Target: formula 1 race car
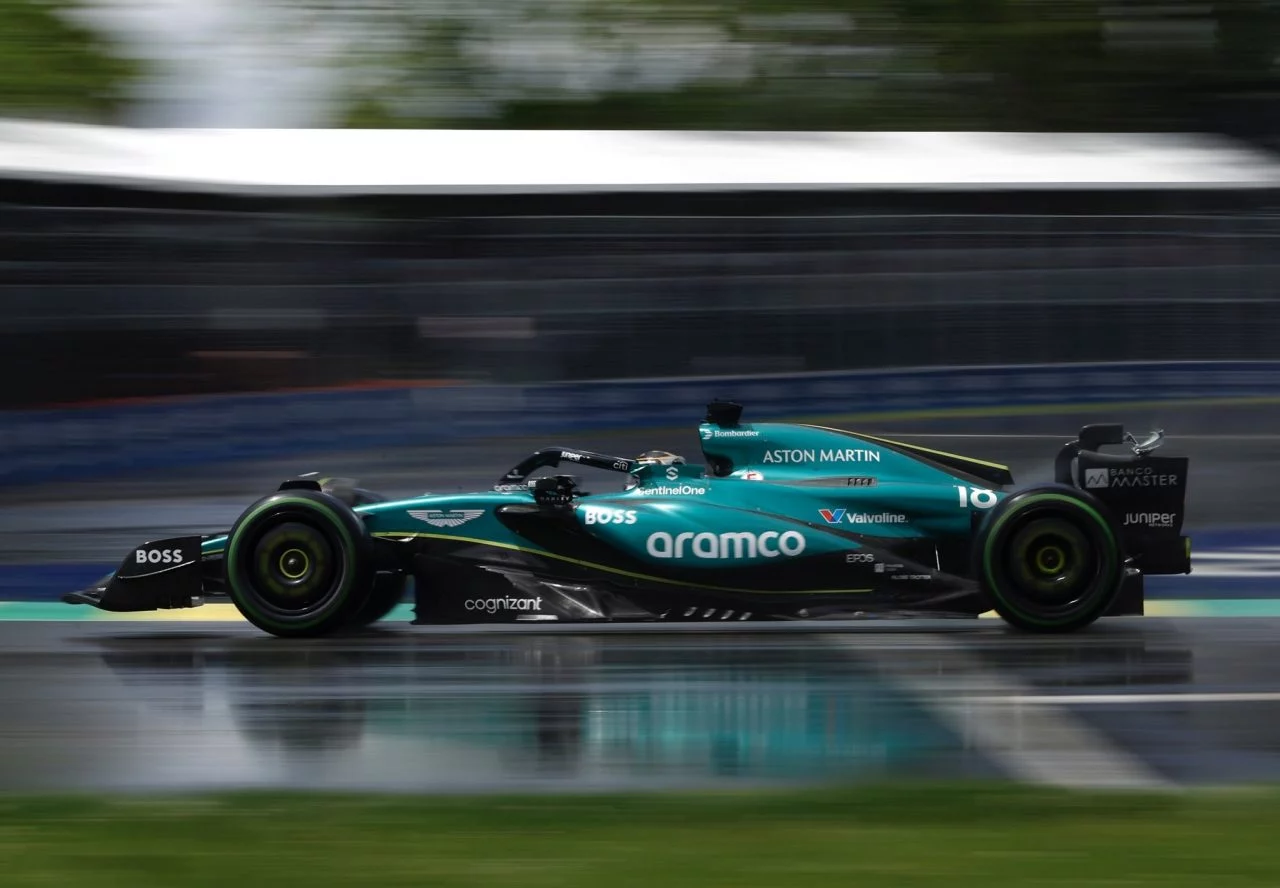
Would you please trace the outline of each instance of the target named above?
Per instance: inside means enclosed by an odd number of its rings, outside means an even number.
[[[252,624],[277,636],[317,636],[357,628],[385,617],[413,588],[417,624],[552,622],[816,620],[887,616],[976,616],[992,610],[1018,629],[1053,633],[1079,629],[1104,616],[1142,614],[1144,575],[1190,573],[1190,539],[1181,535],[1189,459],[1151,455],[1164,439],[1159,431],[1140,441],[1116,425],[1088,425],[1057,454],[1054,481],[1015,489],[1007,466],[868,435],[800,423],[741,423],[741,405],[714,401],[699,429],[705,466],[656,450],[631,459],[566,448],[543,449],[516,465],[490,490],[392,500],[346,481],[297,476],[246,509],[227,533],[147,541],[93,588],[65,595],[64,601],[120,612],[189,607],[225,595]],[[617,490],[589,494],[576,476],[536,473],[566,465],[621,474]],[[1127,444],[1131,453],[1103,454],[1100,447]]]

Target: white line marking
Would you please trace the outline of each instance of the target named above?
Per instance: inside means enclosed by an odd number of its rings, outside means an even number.
[[[999,672],[943,635],[924,636],[931,643],[927,654],[896,655],[880,650],[875,657],[860,657],[864,662],[926,704],[932,712],[952,728],[968,748],[978,749],[999,763],[1012,776],[1023,781],[1069,787],[1152,789],[1173,789],[1177,786],[1070,712],[1049,702],[1023,709],[1007,705],[1010,699],[1038,697],[1031,688]],[[835,647],[857,654],[871,653],[854,639],[829,634],[824,638]],[[993,692],[990,696],[972,696],[975,691]]]
[[[1246,549],[1193,552],[1193,573],[1201,578],[1280,578],[1280,549],[1269,547],[1255,547]]]
[[[1225,561],[1270,561],[1280,564],[1280,549],[1271,549],[1269,550],[1213,550],[1194,553],[1194,557],[1198,560]]]
[[[1192,574],[1201,580],[1222,579],[1280,579],[1280,565],[1266,568],[1255,568],[1220,566],[1207,566],[1201,565],[1193,569]]]
[[[1219,693],[1176,693],[1072,695],[1031,695],[967,697],[967,701],[1001,705],[1057,705],[1094,704],[1113,705],[1175,703],[1280,702],[1280,692],[1223,692]]]
[[[994,440],[1011,439],[1034,440],[1056,440],[1064,442],[1075,440],[1076,432],[1064,432],[1059,434],[1039,433],[919,433],[900,431],[891,431],[884,434],[897,439],[916,438],[945,439],[987,439]],[[1165,438],[1166,443],[1177,441],[1273,441],[1280,440],[1280,433],[1252,433],[1244,434],[1208,433],[1192,434],[1170,434]],[[963,418],[958,418],[963,421],[970,421]]]

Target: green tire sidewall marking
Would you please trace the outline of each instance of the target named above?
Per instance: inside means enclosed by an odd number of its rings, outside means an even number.
[[[238,523],[243,527],[264,512],[288,505],[302,505],[323,516],[336,528],[347,547],[347,553],[354,553],[355,545],[348,530],[338,514],[331,508],[314,500],[298,497],[285,497],[258,506]],[[339,603],[349,596],[354,577],[349,568],[344,583],[325,611],[311,618],[296,621],[282,622],[264,612],[243,596],[237,596],[237,604],[252,612],[256,618],[268,624],[285,628],[309,628],[330,617],[329,611],[334,603]],[[234,538],[228,538],[225,556],[225,571],[230,589],[235,590],[235,578],[240,554],[239,535]]]
[[[990,593],[1012,612],[1028,622],[1043,626],[1053,626],[1062,621],[1033,617],[1024,613],[1003,595],[994,581],[992,566],[994,544],[1001,528],[1007,521],[1020,515],[1027,506],[1041,502],[1060,502],[1076,507],[1090,517],[1104,533],[1108,544],[1105,550],[1107,573],[1112,573],[1118,554],[1114,534],[1103,516],[1089,504],[1073,497],[1055,493],[1045,493],[1030,496],[1002,515],[988,533],[983,552],[983,572],[988,581]]]

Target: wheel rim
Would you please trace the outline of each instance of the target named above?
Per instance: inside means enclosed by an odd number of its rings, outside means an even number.
[[[1070,610],[1094,592],[1099,567],[1096,547],[1087,534],[1073,523],[1062,518],[1054,517],[1031,520],[1013,534],[1009,545],[1006,566],[1007,574],[1023,603],[1046,615]]]
[[[305,552],[295,547],[287,550],[281,555],[277,565],[280,574],[289,580],[294,581],[304,578],[310,569],[311,561]]]
[[[335,547],[326,534],[312,525],[296,521],[284,521],[265,525],[248,547],[252,589],[260,605],[280,616],[298,616],[308,614],[322,607],[339,589],[341,566],[335,554]]]

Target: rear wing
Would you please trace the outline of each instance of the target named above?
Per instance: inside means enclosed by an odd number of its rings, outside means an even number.
[[[1101,446],[1128,444],[1134,456],[1143,457],[1160,447],[1164,438],[1164,430],[1152,431],[1145,439],[1139,440],[1130,433],[1125,432],[1123,424],[1094,424],[1083,426],[1076,441],[1069,442],[1062,447],[1055,459],[1055,479],[1058,483],[1075,484],[1072,464],[1082,452],[1097,454]]]
[[[1096,424],[1083,427],[1076,440],[1063,446],[1055,459],[1055,481],[1086,491],[1107,506],[1119,528],[1125,550],[1145,574],[1190,573],[1190,540],[1182,535],[1189,464],[1188,457],[1152,455],[1163,443],[1164,431],[1156,431],[1141,439],[1126,432],[1121,424]],[[1127,444],[1130,453],[1101,453],[1100,447]]]

